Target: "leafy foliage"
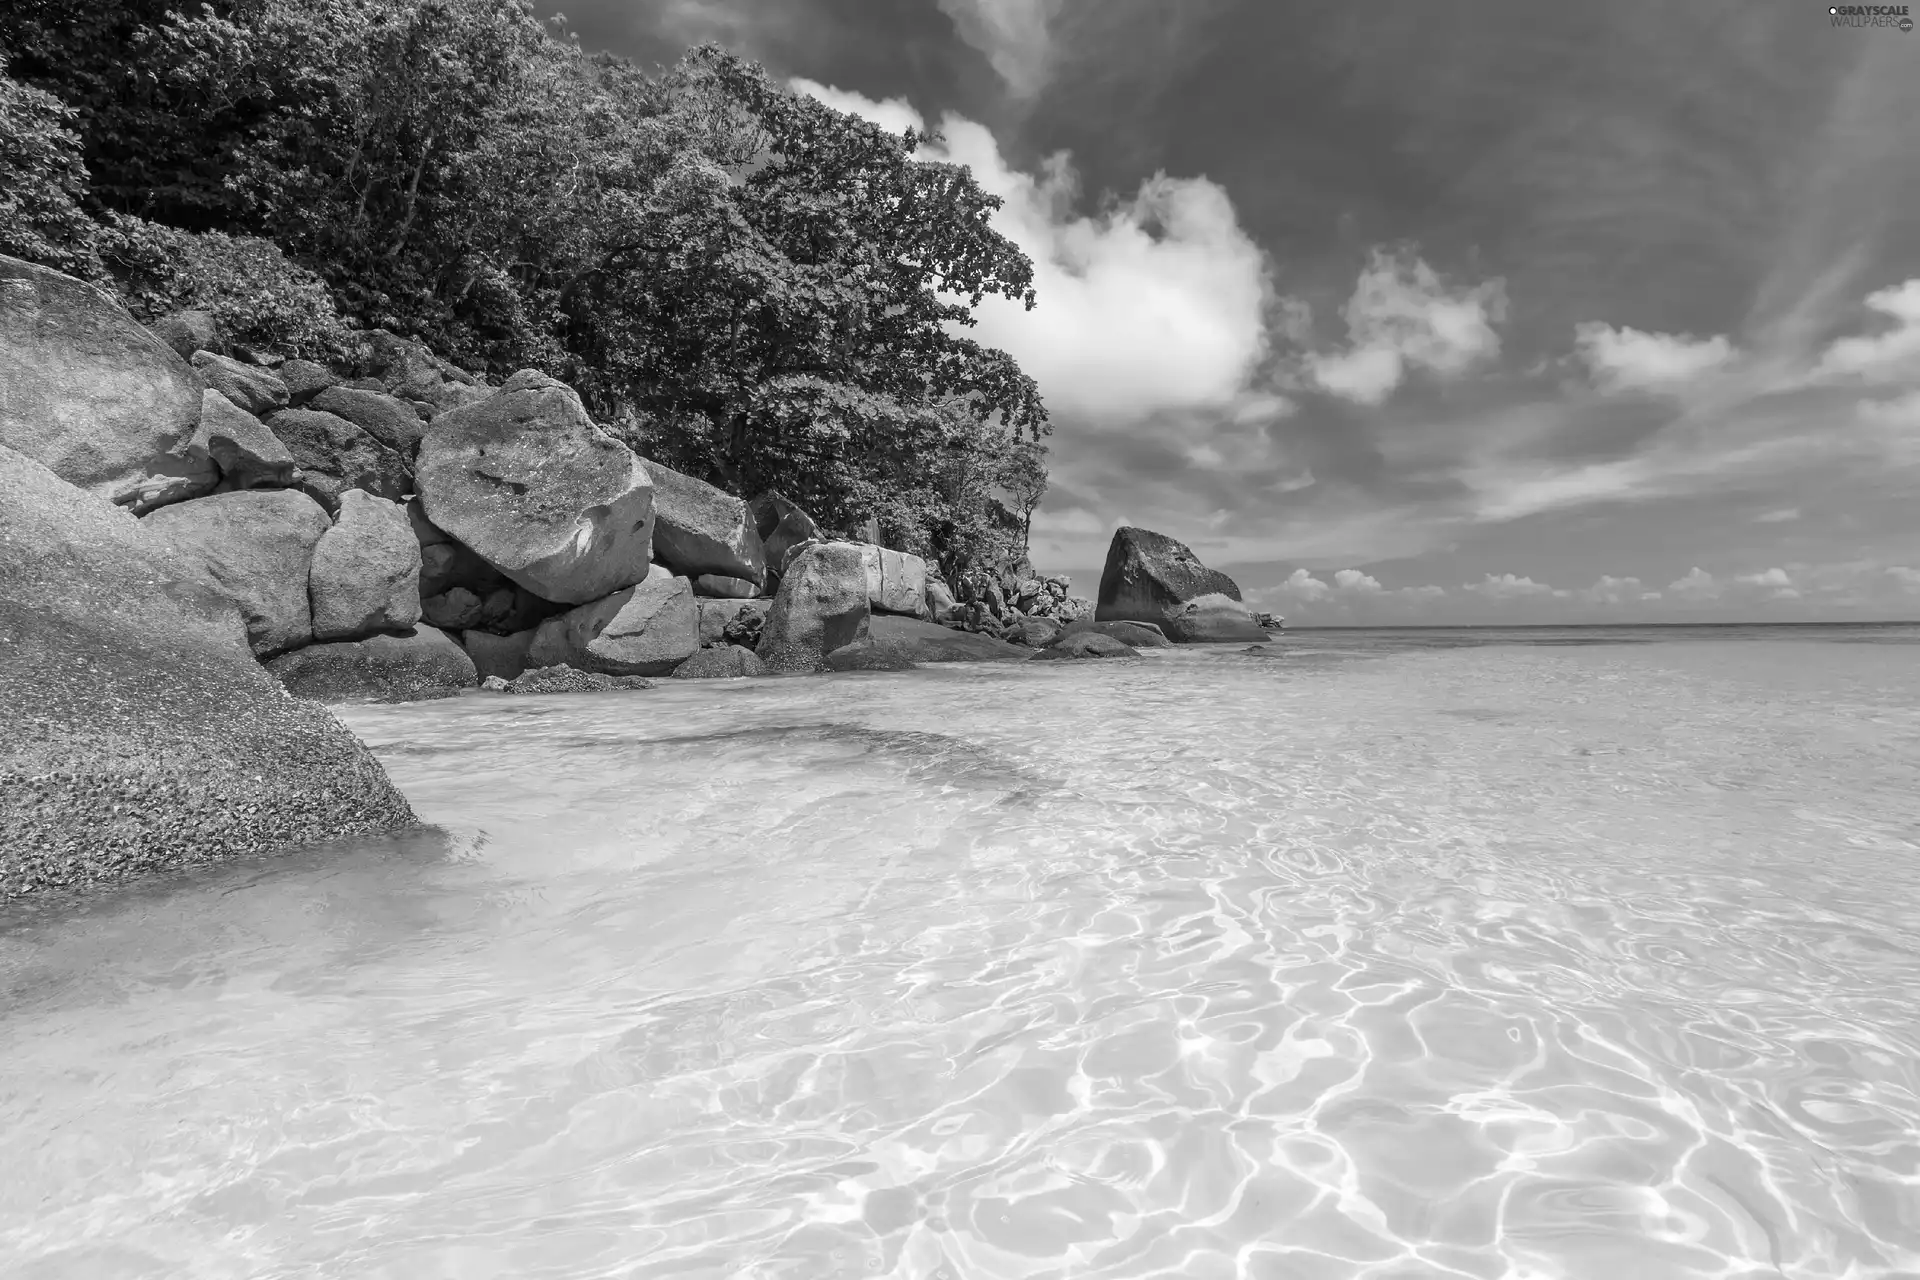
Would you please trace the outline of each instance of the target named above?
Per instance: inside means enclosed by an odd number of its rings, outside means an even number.
[[[4,74],[6,53],[0,48],[0,253],[40,262],[82,278],[97,279],[103,273],[93,245],[97,228],[81,209],[89,176],[80,157],[79,140],[70,128],[75,113],[49,93],[18,83]]]
[[[312,352],[337,344],[342,333],[318,283],[349,322],[413,336],[460,363],[500,374],[535,364],[573,383],[600,417],[647,455],[743,494],[777,486],[835,527],[876,515],[890,536],[954,565],[1019,540],[1044,483],[1046,414],[1035,386],[1009,356],[966,338],[975,307],[989,294],[1033,305],[1031,263],[988,223],[999,203],[962,167],[916,159],[923,137],[896,135],[789,90],[756,65],[708,44],[660,76],[584,51],[542,26],[528,0],[102,0],[74,19],[65,0],[15,0],[0,30],[21,52],[21,76],[72,104],[109,267],[146,311],[188,303],[215,309],[234,336]]]

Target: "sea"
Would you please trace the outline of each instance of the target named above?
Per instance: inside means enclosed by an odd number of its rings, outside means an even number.
[[[1267,645],[1176,648],[1121,661],[956,666],[547,697],[472,694],[433,703],[340,708],[415,805],[424,828],[0,909],[0,1274],[15,1280],[456,1280],[556,1278],[1369,1280],[1862,1280],[1920,1276],[1920,624],[1286,632]]]

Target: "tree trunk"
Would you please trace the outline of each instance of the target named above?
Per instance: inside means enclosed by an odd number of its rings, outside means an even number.
[[[397,258],[404,247],[417,213],[417,195],[424,168],[429,157],[434,140],[433,134],[428,134],[425,140],[410,179],[406,195],[404,213],[398,233],[385,255],[390,260]]]

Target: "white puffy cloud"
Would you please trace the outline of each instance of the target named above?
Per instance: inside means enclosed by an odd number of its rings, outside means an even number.
[[[1593,585],[1578,593],[1583,601],[1595,604],[1613,605],[1645,599],[1648,594],[1644,589],[1640,579],[1633,576],[1602,575]]]
[[[1415,257],[1374,250],[1343,312],[1350,336],[1346,348],[1308,354],[1302,363],[1306,380],[1326,393],[1368,406],[1383,404],[1414,369],[1446,376],[1457,375],[1499,353],[1500,339],[1494,327],[1506,319],[1505,283],[1497,278],[1471,287],[1449,287],[1427,263]]]
[[[1701,601],[1717,597],[1721,591],[1721,586],[1713,575],[1694,565],[1684,577],[1668,584],[1666,592],[1690,600]]]
[[[1334,617],[1345,616],[1356,606],[1364,607],[1369,616],[1377,616],[1380,609],[1391,609],[1395,606],[1421,606],[1442,598],[1447,594],[1442,587],[1430,585],[1388,589],[1370,574],[1351,568],[1334,571],[1329,580],[1318,577],[1306,569],[1295,569],[1288,578],[1275,586],[1248,593],[1254,601],[1281,609],[1299,609],[1312,613],[1320,611]]]
[[[1050,22],[1060,9],[1060,0],[938,0],[939,8],[949,17],[962,39],[984,54],[1015,97],[1026,98],[1036,94],[1047,81],[1053,54]]]
[[[1691,336],[1648,332],[1590,321],[1575,327],[1575,354],[1587,367],[1595,385],[1606,391],[1674,390],[1726,364],[1735,355],[1732,345],[1724,335],[1699,340]]]
[[[1875,335],[1843,337],[1831,343],[1823,354],[1815,370],[1817,376],[1874,380],[1909,381],[1920,379],[1920,277],[1868,295],[1863,302],[1867,308],[1893,320],[1893,326]]]
[[[1529,577],[1506,573],[1500,575],[1486,574],[1480,583],[1463,584],[1462,589],[1490,599],[1503,600],[1546,597],[1563,598],[1570,596],[1571,592],[1534,581]]]
[[[1787,588],[1793,585],[1791,578],[1783,568],[1773,567],[1764,571],[1736,576],[1735,581],[1744,586]]]
[[[1336,590],[1361,594],[1378,594],[1384,589],[1378,580],[1363,572],[1349,568],[1336,571],[1333,576],[1334,585]]]
[[[1283,399],[1251,390],[1252,375],[1269,352],[1268,313],[1274,302],[1266,256],[1241,227],[1226,191],[1212,180],[1155,174],[1132,195],[1089,217],[1072,213],[1078,183],[1068,156],[1056,153],[1036,175],[1013,170],[986,127],[949,113],[939,124],[945,142],[922,150],[922,157],[966,165],[983,189],[1005,200],[991,224],[1026,253],[1034,265],[1035,309],[995,297],[984,299],[966,336],[1009,352],[1038,384],[1050,411],[1090,428],[1124,428],[1169,412],[1276,417],[1287,410]],[[920,116],[903,100],[878,101],[806,80],[794,80],[795,90],[895,131],[924,124]]]

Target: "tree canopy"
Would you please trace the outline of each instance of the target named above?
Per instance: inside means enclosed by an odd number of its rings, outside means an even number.
[[[963,336],[988,295],[1034,305],[1031,262],[988,221],[999,204],[964,167],[917,158],[928,136],[898,135],[790,90],[753,63],[709,44],[656,74],[586,51],[536,19],[529,0],[102,0],[77,20],[64,0],[17,0],[0,22],[9,75],[0,84],[0,175],[17,207],[0,248],[68,269],[103,270],[148,301],[223,296],[226,263],[245,262],[279,309],[272,325],[310,344],[331,340],[338,322],[414,335],[459,362],[500,375],[534,364],[574,383],[598,418],[650,456],[746,495],[777,486],[835,528],[875,514],[891,540],[938,557],[951,570],[1008,552],[1044,488],[1046,413],[1036,387],[1010,356]]]

